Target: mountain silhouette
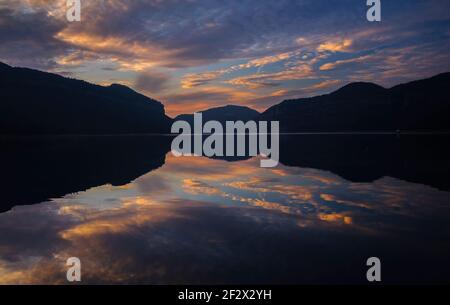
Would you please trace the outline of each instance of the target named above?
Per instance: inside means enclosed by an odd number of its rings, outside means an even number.
[[[213,120],[221,122],[224,125],[226,121],[242,121],[246,122],[250,120],[254,120],[258,118],[259,114],[260,113],[255,110],[245,106],[231,105],[227,105],[227,106],[212,108],[203,111],[199,111],[199,113],[202,113],[202,118],[203,122]],[[183,114],[177,116],[174,120],[181,120],[189,122],[192,127],[193,125],[193,114]]]
[[[282,132],[311,132],[315,131],[324,132],[355,131],[393,131],[397,130],[416,131],[425,131],[450,130],[450,73],[444,73],[431,78],[400,85],[387,89],[372,83],[351,83],[332,93],[320,96],[290,100],[286,100],[268,109],[260,115],[260,120],[275,121],[280,121],[280,128]]]
[[[165,115],[164,106],[159,102],[142,95],[123,85],[114,84],[106,87],[92,84],[84,81],[66,78],[58,75],[25,68],[16,68],[0,63],[0,134],[115,134],[138,133],[166,133],[170,131],[171,119]]]
[[[0,62],[0,134],[18,135],[49,134],[115,134],[168,133],[173,120],[166,115],[163,104],[157,101],[140,94],[125,86],[117,84],[102,86],[45,72],[24,68],[14,68]],[[450,131],[450,73],[444,73],[431,78],[411,82],[387,89],[372,83],[359,82],[349,84],[332,93],[316,97],[287,100],[271,107],[261,114],[250,108],[243,106],[229,105],[201,111],[204,121],[216,120],[223,124],[227,121],[247,121],[251,120],[280,121],[281,132],[316,132],[365,131]],[[181,114],[174,120],[184,120],[193,124],[193,114]]]

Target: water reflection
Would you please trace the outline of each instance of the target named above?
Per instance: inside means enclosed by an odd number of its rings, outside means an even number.
[[[107,137],[62,137],[0,138],[0,182],[3,187],[0,203],[0,212],[8,211],[12,206],[38,203],[49,199],[63,196],[67,194],[86,190],[92,187],[105,184],[120,185],[126,184],[140,176],[163,165],[166,153],[170,150],[170,137],[139,136]]]
[[[341,171],[338,175],[328,170],[308,168],[310,146],[305,153],[292,158],[281,150],[282,161],[287,164],[298,162],[302,167],[281,165],[272,169],[261,169],[257,158],[235,162],[195,157],[176,158],[162,148],[162,157],[148,158],[147,163],[140,163],[136,153],[134,162],[124,156],[115,160],[130,169],[130,164],[140,164],[114,186],[101,179],[92,180],[92,188],[29,206],[18,206],[0,216],[0,283],[65,283],[65,259],[75,255],[82,260],[83,283],[215,284],[220,283],[356,283],[365,281],[365,260],[371,256],[381,257],[383,264],[383,281],[388,282],[447,282],[450,275],[450,246],[448,242],[450,235],[450,194],[432,183],[428,186],[384,175],[370,182],[356,182],[343,178],[346,173],[357,172],[358,159],[337,160],[341,149],[335,148],[336,159],[334,163],[325,158],[329,150],[316,147],[316,159],[323,158],[322,167],[332,165]],[[430,162],[425,157],[429,153],[422,150],[405,156],[409,164]],[[369,149],[356,150],[359,144],[345,145],[354,155],[369,156],[373,139],[365,144]],[[442,172],[442,168],[409,168],[407,172]],[[66,165],[77,173],[86,173],[87,167],[75,171],[75,166]],[[440,153],[434,159],[445,165],[445,159]],[[359,159],[359,168],[372,168]],[[74,181],[86,181],[87,175]],[[447,181],[440,181],[439,186],[446,185]],[[139,174],[145,167],[147,174]],[[28,179],[36,177],[34,172]],[[43,183],[35,182],[40,188]]]

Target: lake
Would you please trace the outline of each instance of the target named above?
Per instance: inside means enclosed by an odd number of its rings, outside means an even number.
[[[0,284],[66,284],[66,258],[79,257],[82,265],[82,283],[107,284],[331,284],[366,283],[366,260],[370,257],[381,258],[383,283],[450,283],[450,148],[448,135],[347,134],[343,135],[282,135],[280,142],[280,164],[274,168],[260,168],[259,158],[214,159],[203,157],[174,157],[170,151],[170,136],[129,136],[1,138],[0,175],[2,189],[0,203]]]

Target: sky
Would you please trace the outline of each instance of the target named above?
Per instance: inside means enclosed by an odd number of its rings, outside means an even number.
[[[129,86],[139,92],[164,103],[166,112],[171,116],[229,104],[243,105],[262,111],[286,99],[313,96],[330,92],[353,81],[369,81],[388,87],[450,71],[450,0],[382,0],[382,22],[368,22],[366,0],[258,0],[94,0],[82,0],[81,22],[68,22],[66,18],[66,0],[0,0],[0,61],[10,65],[38,69],[103,85],[118,83]]]

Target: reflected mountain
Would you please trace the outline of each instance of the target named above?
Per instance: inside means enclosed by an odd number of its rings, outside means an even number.
[[[450,172],[450,143],[448,135],[390,135],[374,134],[370,135],[364,134],[359,135],[355,134],[329,135],[312,135],[282,136],[280,140],[280,163],[289,166],[327,170],[351,182],[372,182],[386,176],[392,177],[411,182],[420,183],[444,190],[450,190],[450,180],[448,176]]]
[[[92,187],[108,184],[118,186],[126,184],[144,174],[160,167],[164,164],[166,154],[170,148],[170,137],[136,136],[94,137],[62,137],[1,138],[0,165],[1,169],[0,180],[2,187],[2,197],[0,203],[0,211],[4,212],[17,205],[24,205],[37,203],[63,196],[67,194],[86,190]]]
[[[171,137],[157,136],[113,136],[109,137],[43,137],[1,138],[0,164],[1,168],[0,181],[3,189],[0,207],[1,213],[17,205],[24,205],[37,203],[94,187],[109,184],[116,186],[124,185],[141,176],[164,165],[166,155],[170,150]],[[329,171],[351,182],[372,182],[386,176],[427,185],[444,190],[450,190],[450,180],[447,176],[450,171],[450,154],[449,137],[445,135],[310,135],[298,135],[294,136],[282,136],[280,140],[280,163],[287,166],[318,169]],[[214,158],[238,162],[251,158],[247,157],[228,157]]]

